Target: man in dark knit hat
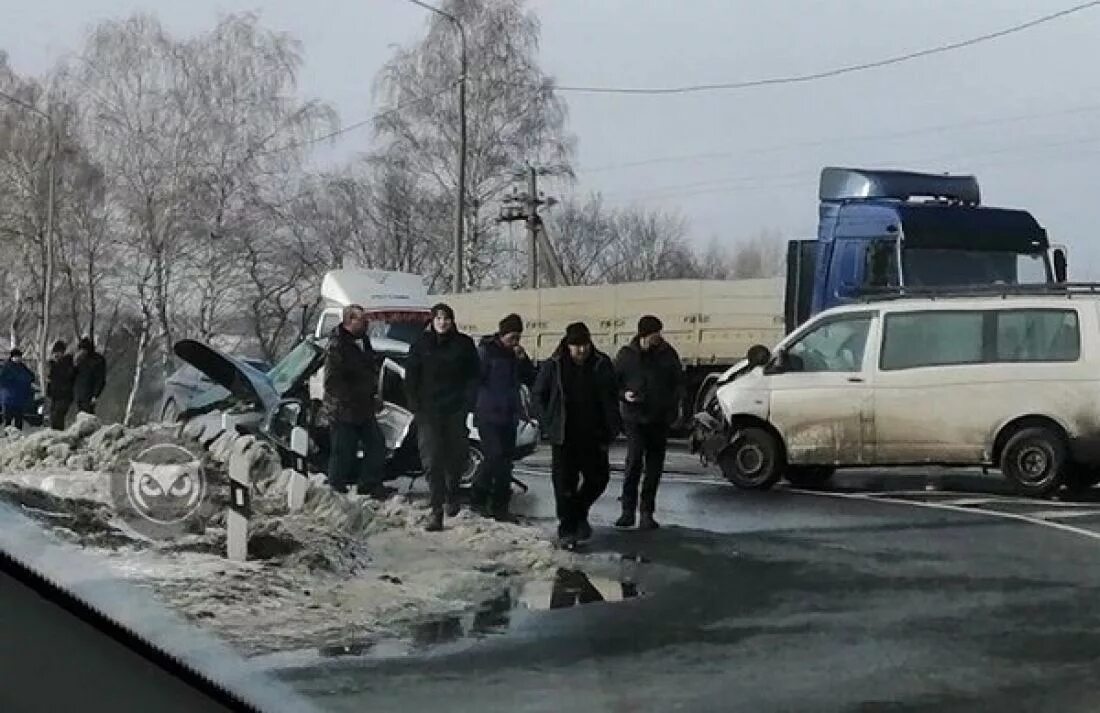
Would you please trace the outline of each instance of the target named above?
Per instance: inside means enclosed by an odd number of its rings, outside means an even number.
[[[74,361],[74,371],[73,392],[78,411],[94,414],[97,402],[105,387],[106,369],[106,363],[104,357],[97,351],[91,338],[86,336],[79,340]]]
[[[662,338],[663,325],[657,317],[647,314],[639,320],[636,336],[618,352],[615,364],[622,406],[622,414],[628,445],[625,473],[621,501],[622,513],[614,526],[624,528],[633,527],[640,504],[639,528],[655,529],[659,526],[654,517],[656,496],[664,464],[669,426],[676,420],[684,388],[683,370],[677,351]],[[645,473],[639,504],[639,483],[642,479],[643,464]]]
[[[591,538],[592,529],[588,519],[589,510],[606,488],[609,478],[609,445],[621,429],[616,382],[613,366],[608,356],[594,348],[588,328],[583,322],[569,324],[564,337],[552,356],[541,366],[532,397],[552,446],[552,476],[559,522],[558,533],[560,545],[568,549]]]
[[[509,509],[511,492],[512,464],[517,430],[522,410],[520,389],[522,385],[531,385],[535,377],[535,367],[520,344],[523,328],[522,318],[516,314],[509,314],[500,321],[496,333],[484,337],[479,344],[480,372],[475,419],[485,460],[478,481],[474,484],[473,505],[479,509],[486,509],[494,519],[505,521],[512,519]]]
[[[428,477],[431,513],[426,529],[430,531],[442,530],[444,516],[453,517],[459,513],[458,494],[460,477],[467,464],[469,454],[467,419],[476,402],[480,371],[480,362],[474,342],[470,337],[457,331],[454,310],[443,302],[431,308],[432,319],[427,329],[411,348],[406,365],[406,390],[410,406],[416,420],[420,455]]]

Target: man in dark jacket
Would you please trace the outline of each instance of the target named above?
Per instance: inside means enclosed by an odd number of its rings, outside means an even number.
[[[366,335],[368,322],[362,306],[352,304],[344,308],[341,322],[331,333],[325,356],[324,403],[330,426],[330,457],[328,477],[331,487],[340,492],[346,492],[351,484],[356,483],[359,492],[379,498],[385,497],[390,493],[383,485],[383,469],[385,461],[385,442],[375,417],[381,404],[377,393],[379,361]],[[363,454],[362,461],[357,458],[361,447]]]
[[[622,413],[628,444],[625,474],[621,500],[622,513],[615,526],[624,528],[633,527],[639,504],[639,487],[644,463],[645,476],[641,491],[639,528],[656,529],[658,525],[653,516],[657,491],[664,464],[669,426],[676,420],[684,387],[682,366],[676,350],[661,337],[663,326],[658,317],[647,315],[639,320],[637,334],[629,344],[622,347],[616,359],[616,369],[622,403]]]
[[[33,398],[33,385],[35,378],[33,373],[22,360],[22,352],[18,349],[12,349],[8,359],[0,365],[0,422],[5,426],[11,425],[19,429],[23,429],[24,415]]]
[[[74,380],[73,393],[77,406],[77,410],[91,414],[95,413],[96,402],[104,390],[106,374],[106,364],[103,356],[97,352],[91,338],[83,337],[78,343],[77,353],[74,362]]]
[[[569,324],[562,341],[551,357],[541,366],[532,396],[552,446],[552,476],[559,522],[558,533],[560,545],[568,549],[591,538],[592,531],[588,518],[590,508],[605,490],[609,480],[609,445],[621,429],[615,374],[611,359],[593,346],[588,328],[583,322]]]
[[[64,341],[58,340],[53,344],[48,365],[47,376],[46,395],[49,405],[49,420],[50,428],[57,430],[63,430],[74,396],[74,388],[75,368],[72,355],[67,353],[67,345]]]
[[[473,504],[477,507],[488,506],[490,514],[497,520],[510,520],[509,505],[511,490],[513,453],[518,425],[521,415],[521,385],[531,385],[535,377],[535,368],[520,343],[523,327],[522,318],[516,314],[510,314],[500,321],[497,333],[484,337],[478,347],[480,362],[480,376],[475,413],[475,420],[485,458],[478,482],[474,484]]]
[[[453,517],[460,511],[457,499],[460,479],[468,460],[468,440],[467,417],[476,404],[480,366],[477,350],[471,337],[457,331],[454,312],[448,305],[441,303],[433,306],[431,323],[411,349],[406,365],[406,391],[417,426],[420,455],[428,476],[431,513],[426,529],[430,531],[442,530],[444,516]]]

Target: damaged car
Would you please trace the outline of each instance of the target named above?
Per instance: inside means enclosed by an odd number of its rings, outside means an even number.
[[[296,428],[304,428],[309,437],[307,467],[311,472],[326,472],[329,458],[329,424],[321,400],[310,397],[310,381],[323,366],[328,338],[310,338],[300,343],[268,371],[264,372],[244,361],[196,340],[182,340],[174,346],[175,354],[228,392],[228,396],[209,395],[205,400],[194,400],[179,418],[185,420],[220,411],[225,426],[260,436],[276,447],[287,466],[292,466],[297,456],[290,437]],[[371,345],[381,360],[378,389],[384,405],[376,417],[387,447],[385,480],[423,475],[417,446],[415,418],[409,409],[404,386],[405,370],[403,365],[409,353],[409,343],[382,337],[371,337]],[[538,446],[539,425],[528,413],[528,395],[523,390],[524,415],[518,426],[514,458],[518,460],[530,455]],[[469,432],[467,464],[462,477],[462,486],[469,487],[485,461],[478,431],[470,414],[467,421]]]
[[[772,350],[758,344],[749,349],[746,358],[718,378],[706,393],[703,410],[696,415],[691,448],[719,466],[727,480],[744,489],[768,489],[782,477],[795,486],[821,486],[841,467],[941,466],[998,469],[1020,494],[1042,497],[1062,488],[1081,489],[1100,483],[1100,419],[1095,408],[1100,392],[1100,303],[1094,295],[1072,293],[1072,286],[1042,294],[1008,287],[994,297],[955,292],[933,296],[910,295],[827,310],[790,334]]]

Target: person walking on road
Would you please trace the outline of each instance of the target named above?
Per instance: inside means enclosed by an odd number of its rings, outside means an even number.
[[[662,338],[662,322],[656,316],[646,315],[639,320],[636,337],[619,351],[616,360],[616,370],[622,403],[622,414],[627,441],[625,475],[621,499],[622,513],[614,526],[622,528],[633,527],[640,504],[639,529],[655,529],[659,526],[654,517],[657,492],[664,465],[669,427],[676,419],[684,388],[683,371],[680,359],[674,348]],[[641,496],[639,504],[639,484],[641,480]]]
[[[52,346],[47,372],[46,395],[49,407],[49,427],[56,430],[64,430],[68,412],[74,400],[74,389],[75,367],[72,355],[67,353],[67,345],[64,341],[58,340]]]
[[[335,490],[346,493],[351,484],[357,484],[358,492],[380,499],[387,497],[392,492],[383,485],[385,454],[384,438],[375,417],[382,405],[378,393],[379,360],[366,335],[368,320],[362,307],[353,303],[342,310],[342,322],[333,329],[326,349],[324,383],[324,405],[329,420],[330,442],[329,482]],[[357,456],[361,447],[363,454],[361,461]]]
[[[21,431],[24,424],[24,415],[33,398],[33,384],[35,380],[34,374],[23,361],[21,350],[15,348],[10,351],[9,358],[0,365],[0,420],[4,426],[13,426]]]
[[[478,480],[474,485],[473,503],[476,508],[488,508],[488,513],[495,519],[503,521],[512,520],[509,510],[511,491],[513,455],[518,425],[521,415],[521,385],[532,386],[537,371],[520,343],[523,327],[522,318],[516,314],[509,314],[500,321],[497,333],[483,338],[478,347],[480,362],[480,376],[475,415],[475,419],[485,459]]]
[[[74,382],[73,393],[78,410],[90,414],[95,414],[96,403],[105,388],[106,368],[105,358],[95,349],[93,341],[88,337],[83,337],[78,343],[77,354],[74,360]]]
[[[540,368],[533,395],[545,431],[552,445],[552,478],[557,508],[559,545],[569,550],[591,538],[592,529],[588,519],[590,509],[607,487],[610,475],[609,446],[621,429],[615,374],[611,359],[593,346],[589,330],[582,321],[568,325],[563,339],[551,357]]]
[[[412,347],[406,365],[406,392],[417,426],[420,457],[428,476],[431,514],[426,529],[431,532],[442,530],[444,516],[453,517],[459,513],[458,494],[460,477],[467,466],[469,452],[467,418],[476,403],[480,373],[480,360],[473,340],[456,329],[454,312],[450,306],[440,303],[431,308],[432,319],[429,326]]]

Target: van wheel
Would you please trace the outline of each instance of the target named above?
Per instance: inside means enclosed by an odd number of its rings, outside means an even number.
[[[771,488],[778,480],[784,469],[784,459],[780,445],[775,436],[761,428],[750,427],[738,431],[734,439],[718,456],[718,463],[724,476],[734,485],[742,489],[757,490],[765,490]]]
[[[827,483],[835,472],[835,468],[830,466],[788,466],[785,473],[786,480],[794,487],[807,488],[821,487]]]
[[[1050,495],[1062,485],[1066,463],[1066,446],[1060,434],[1047,427],[1033,427],[1020,430],[1008,440],[1001,455],[1001,471],[1013,484],[1018,492],[1031,497],[1044,497]]]

